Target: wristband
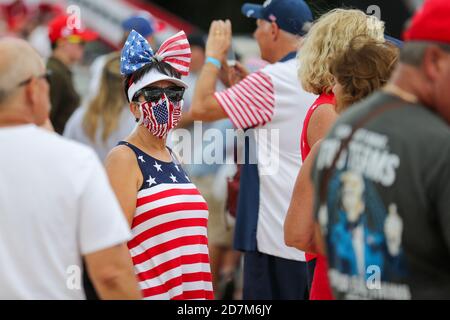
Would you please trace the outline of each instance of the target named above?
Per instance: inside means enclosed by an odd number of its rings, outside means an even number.
[[[207,57],[205,61],[205,65],[206,63],[210,63],[212,64],[219,69],[221,69],[221,63],[218,59],[211,57]]]

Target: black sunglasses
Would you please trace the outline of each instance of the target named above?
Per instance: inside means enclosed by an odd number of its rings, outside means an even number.
[[[146,87],[136,92],[134,96],[133,101],[137,102],[140,95],[144,96],[145,101],[150,102],[154,102],[154,103],[158,102],[164,93],[170,101],[175,102],[180,102],[183,98],[184,93],[186,88],[177,86],[173,86],[171,87],[164,88],[156,87]]]
[[[30,77],[30,78],[19,83],[18,86],[19,87],[26,85],[31,82],[33,78],[45,78],[48,83],[50,83],[51,73],[50,69],[49,71],[48,69],[45,73],[39,76],[33,77],[35,76]]]

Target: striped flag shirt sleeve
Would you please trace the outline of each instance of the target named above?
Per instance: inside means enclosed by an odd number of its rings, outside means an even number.
[[[215,97],[237,129],[245,129],[259,126],[271,121],[274,113],[275,98],[274,95],[274,86],[270,77],[262,72],[257,72],[248,76],[237,84],[221,92],[216,92]]]

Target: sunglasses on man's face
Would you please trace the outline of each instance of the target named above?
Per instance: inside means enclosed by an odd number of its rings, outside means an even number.
[[[138,91],[135,95],[134,101],[138,101],[138,99],[142,94],[146,102],[151,102],[155,103],[159,101],[163,94],[165,94],[169,100],[175,103],[180,102],[183,98],[184,93],[186,88],[175,86],[171,87],[164,88],[156,87],[150,87],[144,88]]]

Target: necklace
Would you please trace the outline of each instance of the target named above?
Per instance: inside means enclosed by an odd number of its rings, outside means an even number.
[[[389,83],[382,90],[393,95],[397,96],[402,99],[413,104],[417,104],[419,101],[418,97],[415,95],[402,89],[396,85]]]

